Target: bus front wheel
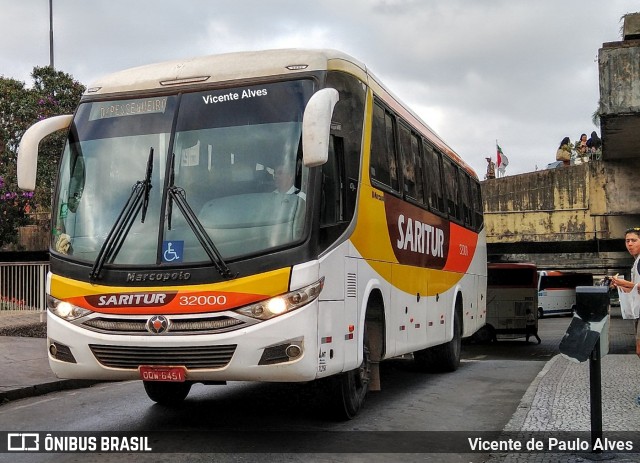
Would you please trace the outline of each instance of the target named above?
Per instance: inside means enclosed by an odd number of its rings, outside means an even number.
[[[544,316],[544,312],[542,308],[540,306],[538,309],[538,319],[542,319]]]
[[[169,382],[147,381],[143,381],[145,391],[151,400],[161,405],[172,406],[180,404],[186,398],[190,391],[192,384],[191,382]]]
[[[335,383],[334,395],[336,402],[335,411],[338,419],[345,420],[349,420],[354,418],[362,407],[368,390],[371,377],[371,362],[368,339],[365,331],[363,351],[363,362],[358,368],[342,374],[335,379]]]

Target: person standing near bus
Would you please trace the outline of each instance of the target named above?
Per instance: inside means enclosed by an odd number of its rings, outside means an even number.
[[[640,286],[637,284],[640,283],[640,227],[634,227],[626,230],[625,235],[625,245],[630,254],[635,259],[631,269],[631,281],[624,280],[615,276],[611,278],[611,285],[618,289],[621,310],[623,318],[633,318],[635,327],[636,354],[640,357],[640,339],[638,331],[638,319],[640,315]],[[636,398],[636,403],[640,405],[640,394]]]
[[[635,260],[631,268],[631,281],[615,276],[611,277],[611,284],[618,289],[620,300],[620,305],[623,318],[628,319],[635,319],[636,338],[637,334],[638,319],[640,314],[640,288],[638,284],[640,280],[640,227],[634,227],[625,231],[625,245],[628,251]]]
[[[541,340],[537,332],[537,328],[536,319],[534,314],[529,308],[526,311],[525,334],[526,338],[526,342],[529,342],[529,337],[534,336],[537,340],[537,344],[541,344]]]

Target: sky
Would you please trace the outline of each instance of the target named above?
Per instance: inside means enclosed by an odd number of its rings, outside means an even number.
[[[507,176],[545,168],[553,160],[561,140],[566,136],[576,142],[582,133],[600,132],[600,128],[591,122],[599,101],[598,51],[603,43],[621,40],[622,16],[640,11],[638,0],[324,0],[320,1],[294,0],[170,0],[53,0],[54,67],[69,74],[86,86],[102,75],[143,64],[226,52],[280,48],[333,48],[347,53],[364,63],[395,94],[443,138],[483,179],[486,172],[486,156],[496,160],[496,141],[508,159]],[[49,65],[49,0],[0,0],[0,76],[25,82],[29,86],[32,67]]]

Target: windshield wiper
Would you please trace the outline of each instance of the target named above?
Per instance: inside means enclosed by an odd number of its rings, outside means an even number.
[[[151,180],[153,168],[153,147],[151,146],[148,158],[146,173],[144,180],[135,182],[130,195],[111,229],[100,250],[91,271],[89,275],[90,280],[96,280],[98,277],[106,261],[115,259],[121,248],[138,214],[142,211],[141,223],[144,223],[148,207],[149,197],[149,193],[152,187]]]
[[[142,212],[141,223],[144,223],[148,207],[149,199],[149,194],[152,187],[151,180],[153,168],[153,156],[154,150],[151,146],[147,164],[147,168],[145,178],[142,186],[144,195],[143,197]]]
[[[174,185],[175,176],[174,171],[175,154],[173,152],[170,162],[170,177],[168,191],[168,229],[171,229],[172,204],[175,202],[185,218],[189,226],[203,248],[216,269],[224,278],[236,278],[238,274],[233,274],[222,257],[220,253],[187,201],[184,189]]]

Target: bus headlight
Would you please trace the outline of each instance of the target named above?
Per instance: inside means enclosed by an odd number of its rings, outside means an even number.
[[[319,295],[323,287],[324,281],[324,277],[310,285],[288,293],[263,301],[234,310],[238,313],[262,320],[266,320],[297,309],[315,300]]]
[[[91,313],[91,311],[74,305],[64,301],[59,300],[51,296],[47,296],[47,307],[50,312],[55,315],[67,321],[71,321]]]

